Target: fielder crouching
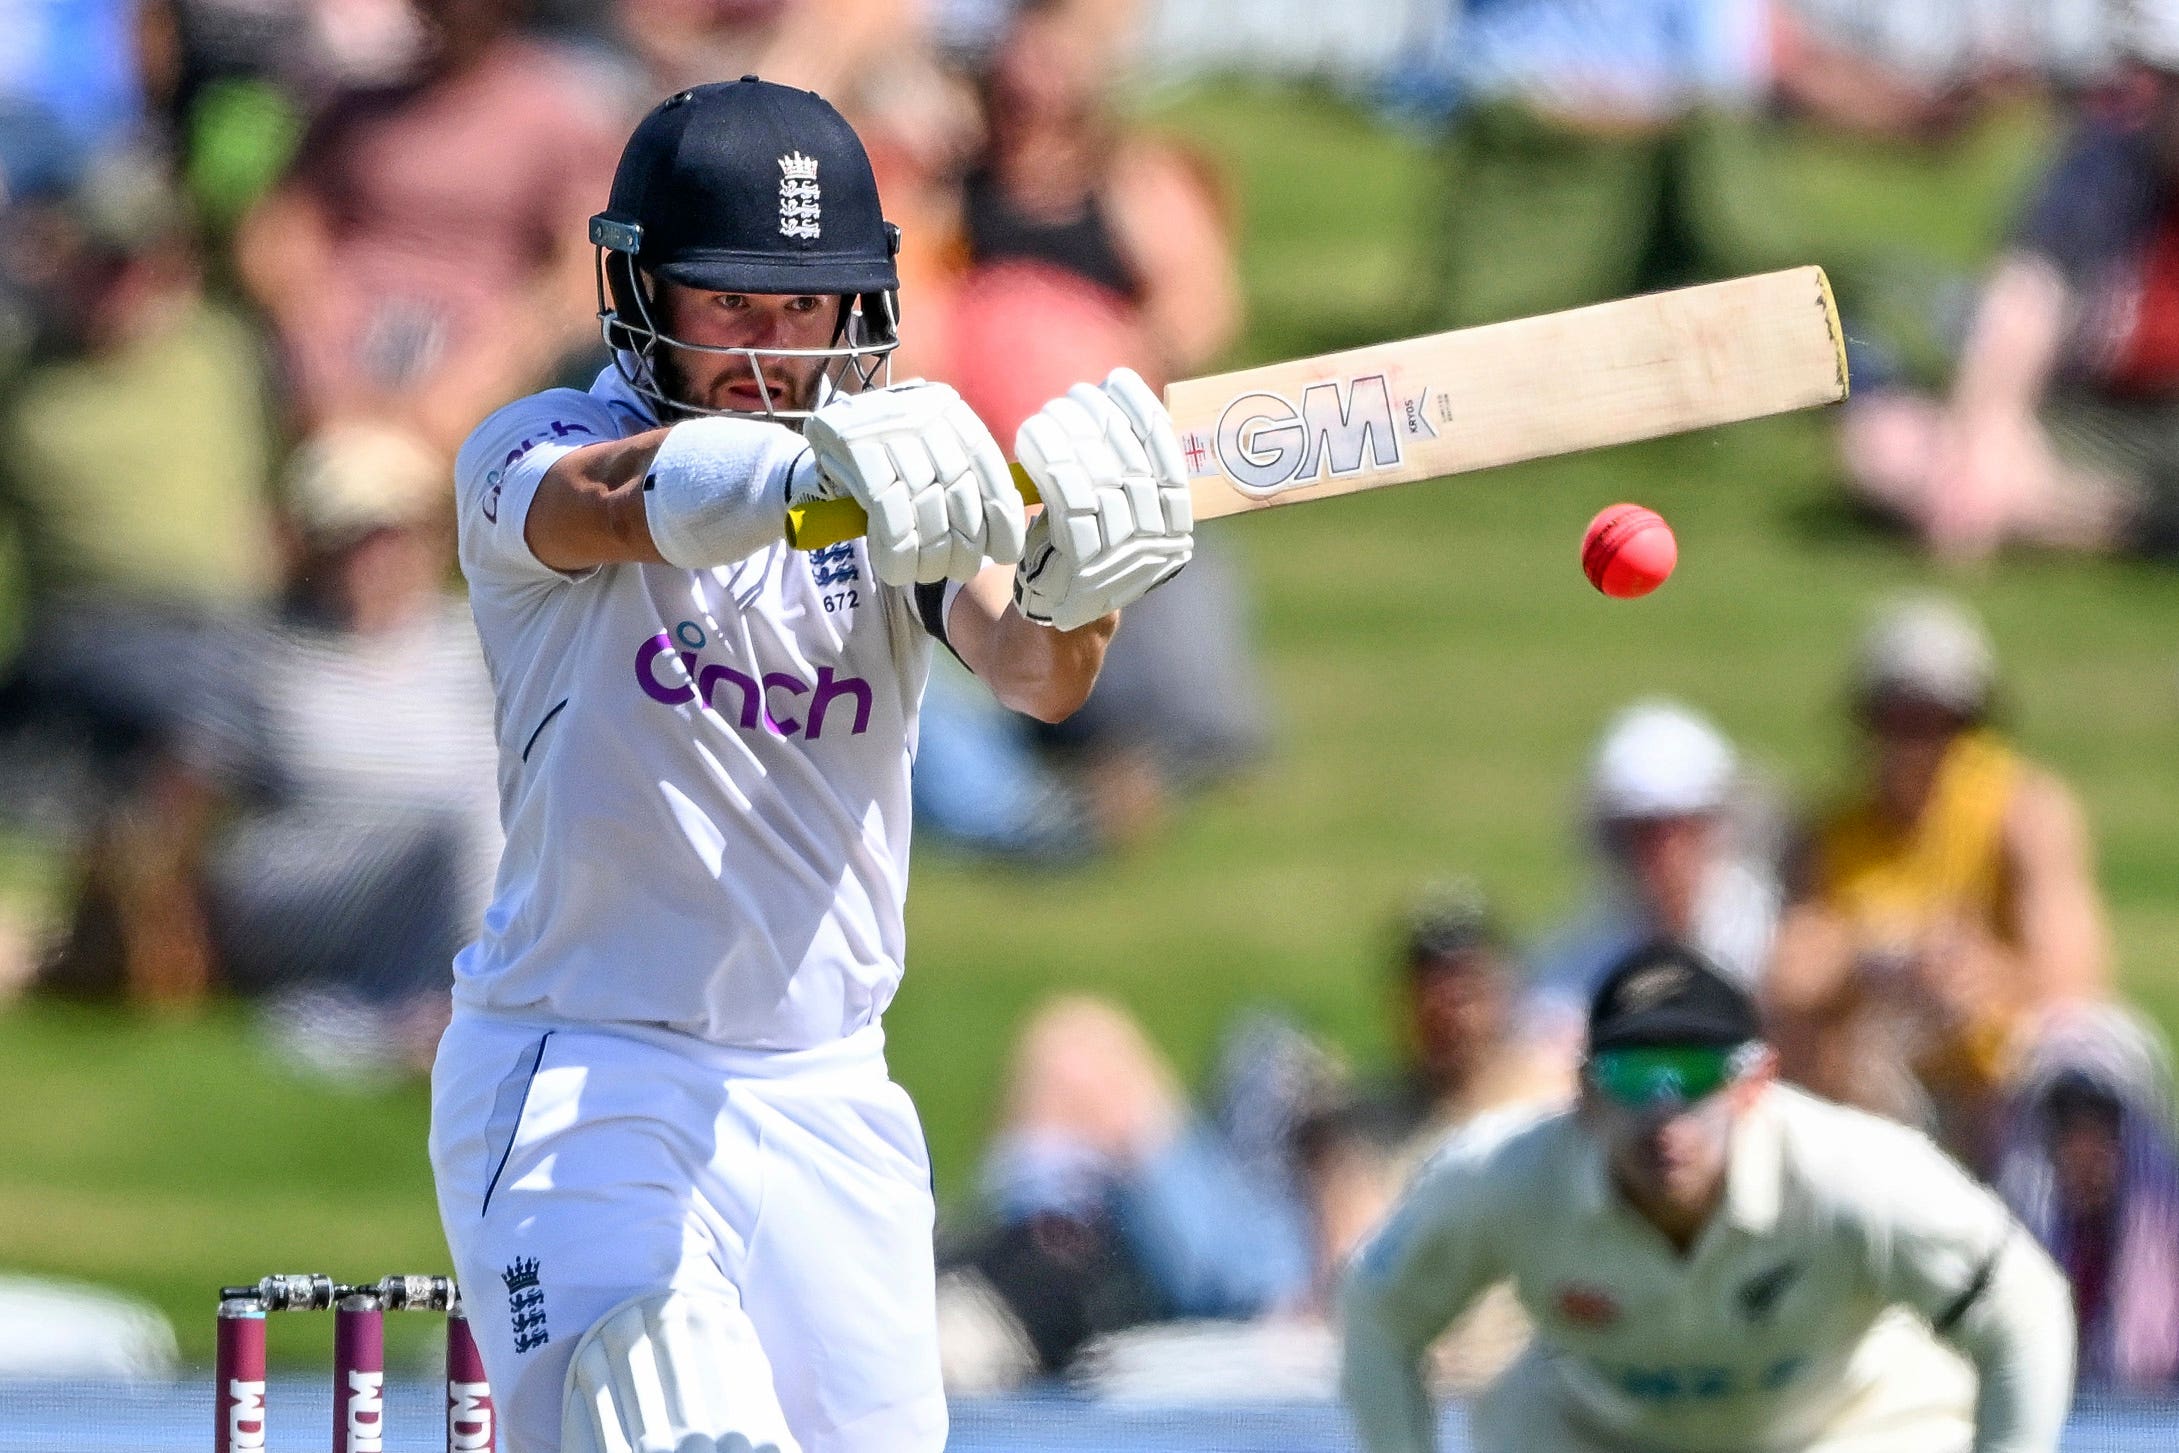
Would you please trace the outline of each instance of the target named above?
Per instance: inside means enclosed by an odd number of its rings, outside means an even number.
[[[1638,950],[1609,975],[1592,1001],[1579,1104],[1559,1115],[1463,1134],[1441,1150],[1354,1261],[1343,1294],[1344,1390],[1369,1453],[1423,1453],[1438,1446],[1420,1362],[1430,1341],[1487,1286],[1508,1278],[1537,1329],[1530,1349],[1478,1399],[1470,1418],[1475,1453],[2048,1453],[2056,1448],[2072,1390],[2074,1320],[2061,1274],[1997,1199],[1917,1132],[1780,1086],[1748,994],[1691,950],[1664,943]]]

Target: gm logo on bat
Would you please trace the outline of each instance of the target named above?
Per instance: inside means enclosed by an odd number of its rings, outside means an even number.
[[[1278,393],[1251,390],[1228,401],[1211,436],[1191,434],[1182,442],[1195,474],[1223,474],[1243,493],[1261,499],[1331,479],[1398,467],[1403,461],[1403,441],[1437,438],[1428,385],[1411,397],[1396,398],[1387,375],[1379,373],[1306,385],[1297,401]],[[1441,394],[1435,401],[1439,422],[1451,422],[1449,403]]]

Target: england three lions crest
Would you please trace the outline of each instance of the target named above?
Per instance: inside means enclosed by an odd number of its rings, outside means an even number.
[[[817,239],[821,231],[821,191],[817,178],[819,161],[796,151],[781,156],[776,160],[783,177],[779,185],[779,231],[788,238]]]

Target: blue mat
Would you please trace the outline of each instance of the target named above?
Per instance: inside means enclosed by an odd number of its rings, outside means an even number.
[[[1195,1405],[1171,1408],[1123,1407],[1055,1397],[971,1401],[955,1404],[949,1453],[1291,1453],[1295,1450],[1352,1450],[1354,1445],[1339,1408],[1326,1405]],[[0,1382],[0,1453],[204,1453],[211,1448],[212,1400],[208,1377],[168,1384],[81,1384],[46,1382]],[[2064,1453],[2169,1453],[2179,1446],[2179,1402],[2153,1404],[2097,1402],[2076,1410]],[[269,1391],[270,1453],[301,1453],[330,1446],[330,1390],[323,1379],[278,1380]],[[444,1446],[442,1393],[432,1384],[404,1380],[389,1389],[387,1453],[440,1453]],[[1444,1429],[1444,1453],[1459,1453],[1466,1447],[1458,1409],[1448,1411]]]

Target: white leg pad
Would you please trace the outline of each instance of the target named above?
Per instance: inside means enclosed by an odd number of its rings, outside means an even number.
[[[620,1304],[592,1325],[575,1346],[566,1384],[560,1453],[801,1453],[780,1410],[769,1363],[745,1312],[733,1301],[708,1293],[677,1290],[648,1293]]]

